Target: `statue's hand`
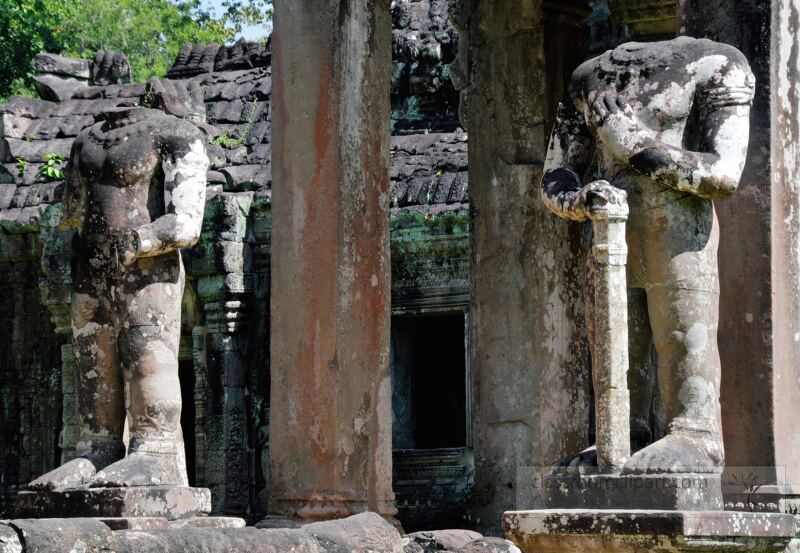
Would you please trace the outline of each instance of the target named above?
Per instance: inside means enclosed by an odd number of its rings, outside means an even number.
[[[118,264],[126,267],[132,264],[138,256],[140,248],[140,242],[138,234],[133,230],[112,230],[109,235],[109,257]]]
[[[627,214],[627,195],[625,191],[614,186],[604,180],[598,180],[585,185],[580,191],[580,199],[590,220],[597,214],[602,213],[607,213],[612,210],[621,213]]]
[[[599,95],[592,105],[591,109],[597,131],[598,139],[603,151],[627,164],[631,156],[638,151],[642,140],[647,138],[647,133],[642,129],[637,120],[633,109],[618,96],[607,93]]]

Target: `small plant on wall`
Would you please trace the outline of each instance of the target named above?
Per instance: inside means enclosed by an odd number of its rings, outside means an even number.
[[[43,154],[45,164],[41,169],[41,174],[49,180],[62,180],[64,177],[64,172],[62,166],[64,162],[64,158],[62,155],[54,153]]]

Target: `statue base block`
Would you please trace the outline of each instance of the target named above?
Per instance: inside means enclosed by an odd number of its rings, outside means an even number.
[[[612,553],[638,553],[644,551],[671,552],[738,552],[771,553],[783,552],[791,542],[796,530],[795,518],[790,514],[705,511],[587,510],[543,510],[505,512],[502,523],[507,537],[525,553],[573,553],[577,552]]]
[[[209,489],[180,486],[154,486],[148,487],[105,488],[67,488],[45,491],[24,491],[17,494],[16,505],[16,517],[21,518],[72,518],[83,517],[106,518],[163,518],[171,521],[201,516],[211,511],[211,495]]]
[[[722,511],[723,505],[721,475],[703,474],[614,475],[600,474],[581,475],[575,474],[551,474],[542,478],[541,484],[544,502],[548,508],[567,509],[647,509],[681,511]]]

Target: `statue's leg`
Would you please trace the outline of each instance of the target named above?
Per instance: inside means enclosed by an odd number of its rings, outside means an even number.
[[[648,289],[648,304],[655,345],[658,356],[658,378],[668,422],[668,435],[634,455],[624,469],[629,473],[714,473],[720,471],[724,458],[724,453],[720,431],[720,406],[719,402],[720,362],[717,344],[718,308],[718,293],[694,288],[688,285],[680,287],[661,285]]]
[[[655,371],[651,362],[652,335],[648,311],[646,294],[643,288],[628,289],[628,316],[629,360],[628,385],[630,396],[630,411],[631,451],[638,451],[652,442],[652,433],[650,421],[655,379]]]
[[[125,312],[119,335],[121,363],[129,391],[129,417],[130,443],[127,457],[98,473],[90,485],[97,487],[110,486],[114,487],[168,485],[187,485],[185,459],[178,451],[183,445],[180,433],[181,396],[178,372],[178,353],[180,333],[180,311],[183,288],[183,270],[173,272],[171,279],[159,277],[159,281],[146,283],[127,295]],[[153,266],[151,275],[163,275],[162,271]],[[156,266],[164,264],[155,262]]]
[[[119,368],[115,332],[106,284],[100,275],[84,270],[78,272],[72,302],[72,321],[77,387],[77,410],[80,438],[77,444],[78,457],[33,481],[28,486],[33,489],[49,489],[86,483],[98,471],[123,457],[125,448],[122,440],[125,416],[122,372]]]

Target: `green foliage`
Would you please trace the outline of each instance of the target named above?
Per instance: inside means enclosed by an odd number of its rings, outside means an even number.
[[[23,176],[26,171],[28,166],[28,162],[24,159],[20,157],[16,157],[17,167],[20,176]]]
[[[63,17],[63,11],[68,0],[0,0],[0,98],[9,94],[25,94],[30,95],[34,92],[29,78],[33,68],[33,56],[40,51],[60,51],[61,47],[59,24]]]
[[[213,139],[212,143],[223,148],[232,149],[244,144],[248,137],[252,129],[257,108],[258,101],[257,98],[253,98],[251,104],[251,111],[246,124],[239,137],[240,138],[234,138],[228,130],[223,131],[223,134]]]
[[[131,62],[134,81],[141,82],[153,76],[163,76],[184,43],[229,43],[245,24],[256,25],[263,24],[266,35],[272,15],[271,0],[224,0],[223,13],[218,16],[202,6],[201,0],[0,0],[0,100],[10,94],[35,95],[32,83],[34,54],[44,51],[75,57],[92,58],[97,50],[122,50]]]
[[[41,174],[49,180],[61,180],[64,178],[64,174],[62,166],[64,162],[64,157],[59,154],[53,153],[43,154],[43,157],[46,163],[40,170]]]

